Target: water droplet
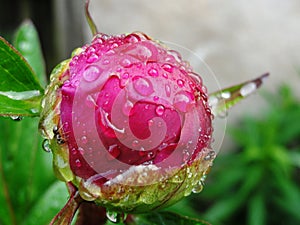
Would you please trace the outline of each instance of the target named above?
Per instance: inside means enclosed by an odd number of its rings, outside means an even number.
[[[121,152],[119,146],[115,144],[116,145],[113,145],[109,146],[108,152],[110,153],[111,159],[113,159],[117,158],[120,154]]]
[[[134,76],[133,83],[134,89],[140,94],[144,96],[148,96],[152,94],[154,91],[152,84],[147,78],[139,77],[141,76],[136,76],[135,78]]]
[[[173,66],[171,64],[165,63],[167,64],[163,64],[162,67],[164,70],[170,73],[174,72],[173,71]]]
[[[42,147],[45,152],[51,152],[50,143],[51,142],[47,139],[44,139],[42,143]]]
[[[71,153],[74,155],[78,154],[77,153],[77,149],[76,148],[72,148]]]
[[[153,126],[154,122],[151,118],[148,122],[148,126],[151,127]]]
[[[183,87],[184,85],[184,81],[181,79],[179,79],[178,78],[177,83],[179,87]]]
[[[153,99],[154,101],[158,101],[159,99],[159,97],[158,96],[154,96]]]
[[[253,93],[257,88],[257,87],[256,83],[252,82],[245,84],[240,90],[240,94],[244,97],[245,97]]]
[[[88,142],[88,140],[86,136],[82,136],[81,139],[82,144],[87,144]]]
[[[124,114],[124,115],[128,116],[132,115],[130,114],[132,107],[133,109],[133,103],[132,102],[128,100],[128,102],[127,100],[122,109],[122,110]]]
[[[151,76],[156,77],[159,75],[158,70],[154,68],[152,68],[148,70],[148,74]]]
[[[181,111],[183,112],[187,112],[190,106],[192,105],[193,101],[193,95],[190,93],[185,91],[181,91],[176,94],[173,101],[175,107]]]
[[[187,163],[190,158],[190,154],[187,149],[184,149],[183,154],[183,162],[186,163]]]
[[[113,223],[118,223],[123,222],[126,218],[126,214],[120,213],[115,212],[107,210],[106,215],[106,216],[108,219],[109,220]]]
[[[14,121],[20,121],[24,118],[21,116],[10,116],[10,118]]]
[[[131,66],[132,64],[130,60],[126,58],[124,59],[120,62],[121,65],[126,68]]]
[[[97,105],[94,99],[91,95],[88,95],[85,102],[86,106],[88,106],[90,108],[95,107]]]
[[[222,92],[221,95],[222,98],[225,99],[229,99],[231,97],[231,93],[229,92]]]
[[[158,116],[162,116],[164,114],[165,108],[163,105],[158,105],[156,108],[156,113]]]
[[[195,193],[200,193],[203,189],[203,185],[202,181],[200,181],[193,187],[192,192]]]
[[[140,41],[141,39],[137,34],[133,33],[128,35],[124,38],[124,41],[126,41],[130,43],[135,43]]]
[[[97,66],[88,66],[83,73],[83,77],[87,82],[91,82],[96,80],[100,75],[101,71]]]
[[[165,87],[166,94],[169,98],[171,94],[171,88],[169,84],[166,84]]]
[[[97,54],[93,53],[90,55],[89,56],[87,59],[87,62],[90,63],[96,62],[99,58]]]
[[[78,167],[78,168],[82,166],[81,161],[78,159],[76,159],[75,162],[76,167]]]
[[[139,143],[139,141],[138,140],[134,140],[132,143],[132,147],[137,147]]]

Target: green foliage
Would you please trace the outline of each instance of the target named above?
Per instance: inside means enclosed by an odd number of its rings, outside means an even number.
[[[266,98],[269,103],[269,108],[261,118],[245,117],[241,122],[239,126],[229,130],[239,147],[235,150],[225,154],[219,155],[216,160],[208,181],[207,186],[199,197],[193,200],[194,206],[198,208],[197,204],[207,205],[200,210],[204,213],[203,217],[214,224],[244,224],[251,225],[284,224],[288,225],[296,224],[300,224],[300,179],[299,175],[300,167],[300,124],[298,121],[300,117],[300,103],[293,95],[291,91],[287,86],[283,86],[279,90],[277,95],[268,95]]]
[[[47,83],[46,79],[45,68],[45,64],[39,40],[38,34],[34,26],[30,20],[25,20],[27,21],[23,22],[17,31],[14,38],[13,44],[15,48],[19,51],[29,64],[39,79],[39,81],[43,87],[45,87]]]
[[[2,129],[0,131],[0,190],[0,224],[6,225],[23,224],[48,224],[52,217],[60,210],[67,199],[67,192],[63,183],[57,182],[53,175],[51,162],[52,158],[50,154],[46,154],[42,149],[42,139],[38,133],[37,126],[38,120],[35,118],[24,118],[22,121],[16,122],[8,118],[0,118],[0,125]]]
[[[68,194],[66,189],[64,183],[56,181],[52,171],[52,156],[42,151],[42,139],[39,134],[37,125],[38,123],[38,118],[26,118],[19,122],[12,121],[10,118],[0,118],[0,206],[0,225],[14,225],[18,224],[31,225],[33,224],[46,225],[63,206],[67,199]],[[36,31],[32,24],[28,22],[23,24],[17,32],[15,42],[16,46],[30,63],[31,68],[20,53],[16,50],[3,39],[0,39],[0,115],[34,116],[38,115],[40,100],[43,93],[43,89],[39,83],[38,77],[44,86],[45,84],[43,60],[41,57],[39,43]],[[36,76],[33,70],[37,72],[38,76]]]
[[[0,115],[13,116],[19,115],[24,116],[39,116],[39,109],[40,101],[44,91],[39,82],[35,74],[32,69],[22,55],[5,40],[0,36],[0,103]],[[16,44],[26,46],[26,43],[28,43],[27,37],[24,35],[17,35]],[[27,53],[28,58],[31,58],[30,54],[34,54],[35,50]],[[27,31],[23,29],[23,34]],[[28,32],[32,31],[30,29]]]

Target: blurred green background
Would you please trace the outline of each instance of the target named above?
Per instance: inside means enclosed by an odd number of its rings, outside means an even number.
[[[205,1],[166,1],[141,1],[93,0],[91,6],[91,11],[101,31],[109,33],[117,33],[141,30],[158,39],[171,41],[189,48],[201,56],[215,72],[222,87],[241,82],[267,71],[271,72],[271,76],[262,91],[234,108],[228,116],[228,127],[222,148],[206,181],[205,187],[202,193],[188,197],[169,209],[178,213],[204,219],[214,224],[234,225],[245,224],[254,225],[273,224],[291,225],[300,224],[300,128],[299,74],[300,62],[300,17],[299,13],[300,3],[295,0],[290,0],[282,2],[264,1],[239,2],[231,0],[225,3],[219,0]],[[51,155],[41,151],[42,140],[37,131],[37,120],[28,118],[18,122],[13,121],[9,118],[0,118],[0,224],[46,224],[64,204],[68,198],[64,185],[54,178],[51,167]],[[45,57],[47,74],[62,60],[68,57],[72,49],[89,41],[90,37],[83,15],[83,0],[0,0],[0,34],[9,40],[13,40],[13,33],[24,19],[30,18],[36,26],[40,36],[42,48]]]

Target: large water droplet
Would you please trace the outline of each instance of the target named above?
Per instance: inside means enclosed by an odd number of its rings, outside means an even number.
[[[120,222],[120,215],[116,212],[108,211],[107,209],[106,216],[108,219],[109,220],[114,223],[116,223]]]
[[[152,94],[154,91],[152,84],[147,78],[145,78],[137,76],[138,77],[134,77],[133,82],[134,89],[140,94],[144,96],[148,96]]]
[[[173,101],[175,107],[181,111],[183,112],[187,112],[189,108],[192,104],[193,102],[193,98],[191,93],[185,91],[181,91],[176,94]]]
[[[165,108],[163,105],[159,105],[155,108],[157,109],[155,110],[157,115],[160,116],[162,116],[164,114]]]
[[[46,152],[51,152],[50,143],[51,142],[47,139],[44,139],[42,145],[43,150]]]
[[[86,68],[83,73],[83,77],[87,82],[91,82],[96,80],[100,75],[101,71],[97,66],[92,66],[94,65],[90,66],[86,67]]]
[[[203,189],[203,185],[202,181],[200,181],[193,187],[192,192],[195,193],[200,193]]]

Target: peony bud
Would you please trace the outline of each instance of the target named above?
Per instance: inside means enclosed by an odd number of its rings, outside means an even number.
[[[84,200],[94,201],[112,211],[141,213],[167,206],[194,192],[201,192],[203,180],[215,156],[211,149],[212,117],[208,103],[206,89],[203,85],[200,76],[196,75],[189,64],[183,60],[178,52],[170,49],[142,33],[132,33],[128,35],[109,36],[102,34],[96,35],[91,44],[76,50],[71,59],[63,62],[52,72],[51,81],[42,104],[42,112],[40,128],[44,136],[48,139],[53,155],[53,162],[56,175],[65,182],[72,182],[78,189],[79,193]]]

